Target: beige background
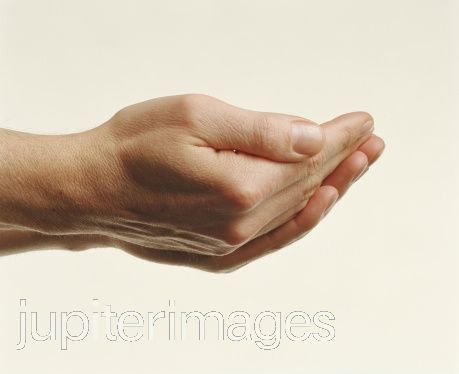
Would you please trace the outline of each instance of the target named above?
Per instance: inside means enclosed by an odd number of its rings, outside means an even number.
[[[0,0],[0,127],[40,133],[76,132],[97,125],[125,105],[153,97],[186,92],[204,92],[243,107],[302,115],[320,122],[347,111],[366,110],[375,115],[377,132],[387,140],[386,153],[316,230],[300,242],[226,276],[144,262],[114,249],[98,249],[76,254],[57,250],[0,257],[0,372],[9,373],[152,373],[194,372],[199,373],[301,372],[332,373],[459,373],[458,230],[458,62],[458,1],[413,0],[359,1],[111,1],[107,0],[39,1]],[[93,310],[92,297],[120,311],[132,309],[143,312],[168,309],[168,299],[174,299],[177,311],[244,310],[255,314],[264,310],[285,312],[329,310],[335,315],[336,338],[330,342],[293,343],[284,339],[275,351],[261,351],[251,342],[167,342],[109,343],[101,339],[74,343],[66,353],[59,350],[55,342],[37,343],[17,352],[19,298],[28,298],[29,311],[39,311],[45,318],[50,311]]]

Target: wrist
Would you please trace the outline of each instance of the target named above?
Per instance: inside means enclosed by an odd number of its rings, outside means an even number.
[[[98,163],[102,157],[96,153],[100,148],[96,147],[90,132],[66,135],[36,135],[0,129],[0,228],[20,228],[53,234],[89,232],[97,208],[97,196],[100,192],[97,185],[104,185],[102,167]]]

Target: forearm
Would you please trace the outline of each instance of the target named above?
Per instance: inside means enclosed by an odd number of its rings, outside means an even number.
[[[88,213],[89,181],[84,181],[84,171],[91,167],[91,163],[84,159],[84,152],[81,152],[82,134],[63,135],[36,135],[8,130],[0,129],[0,228],[14,228],[38,231],[48,233],[61,233],[77,231],[83,227],[79,227]]]

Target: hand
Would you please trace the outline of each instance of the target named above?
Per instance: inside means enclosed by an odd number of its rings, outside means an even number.
[[[321,187],[322,182],[345,159],[369,138],[373,128],[373,121],[367,113],[354,113],[342,116],[319,127],[310,121],[292,116],[243,110],[202,95],[186,95],[152,100],[123,109],[106,123],[88,132],[65,137],[37,137],[26,139],[29,155],[39,167],[27,174],[36,183],[26,190],[32,195],[32,218],[21,209],[17,211],[3,201],[15,220],[2,220],[7,227],[23,227],[49,234],[96,234],[148,248],[216,255],[228,254],[285,224],[304,208],[314,193],[327,195],[330,202],[338,197],[332,187]]]
[[[349,187],[367,171],[380,155],[384,148],[384,141],[373,134],[359,149],[341,163],[323,183],[322,186],[327,186],[325,194],[321,188],[314,195],[303,210],[291,221],[283,227],[268,233],[244,245],[240,249],[225,256],[209,256],[177,251],[156,251],[149,248],[99,235],[46,235],[31,231],[7,230],[0,230],[0,254],[10,254],[26,250],[51,249],[55,248],[75,251],[101,247],[117,247],[129,253],[147,260],[166,264],[187,266],[213,272],[230,272],[258,258],[284,246],[293,240],[297,240],[309,232],[327,213],[336,191],[341,198]]]
[[[339,200],[344,195],[351,185],[357,181],[381,155],[385,146],[383,140],[373,134],[359,149],[348,157],[323,181],[321,186],[309,200],[304,208],[294,217],[282,226],[247,243],[236,251],[224,256],[208,256],[176,251],[152,251],[145,247],[135,245],[119,240],[114,240],[106,245],[114,246],[143,259],[164,264],[186,266],[212,272],[231,272],[265,255],[282,248],[302,238],[314,228],[327,214],[335,203],[337,194]],[[82,245],[87,239],[80,238],[79,244]]]
[[[303,208],[324,179],[347,156],[371,135],[373,124],[371,117],[364,113],[347,115],[321,127],[298,117],[248,111],[233,107],[215,99],[200,95],[187,95],[152,100],[123,109],[99,129],[97,137],[112,145],[105,160],[111,173],[109,197],[91,218],[98,233],[142,246],[163,250],[174,250],[215,255],[224,255],[232,252],[246,243],[285,223]],[[298,126],[297,134],[302,136],[295,145],[293,125]],[[109,159],[113,159],[117,162],[110,164]]]

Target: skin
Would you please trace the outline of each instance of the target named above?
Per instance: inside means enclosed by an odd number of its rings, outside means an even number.
[[[238,108],[208,96],[192,94],[154,99],[124,108],[102,125],[82,133],[58,136],[34,135],[0,129],[0,254],[9,254],[31,249],[56,248],[79,250],[95,247],[116,247],[143,258],[162,263],[190,266],[209,271],[221,272],[232,271],[253,260],[300,239],[314,227],[360,175],[377,159],[384,149],[384,142],[373,133],[373,120],[369,114],[362,112],[349,113],[320,125],[300,117],[275,113],[256,112]]]

